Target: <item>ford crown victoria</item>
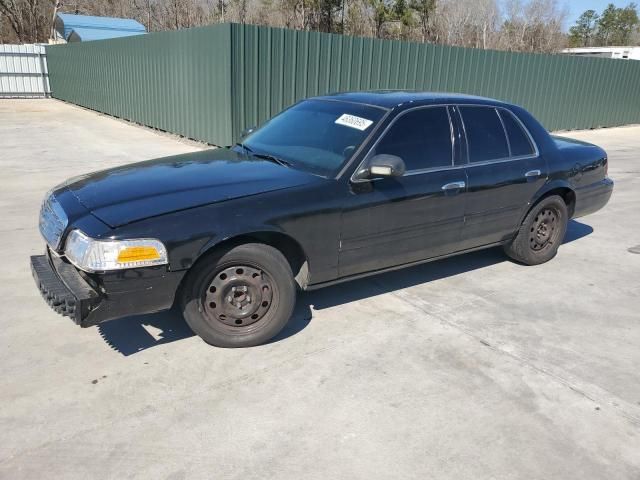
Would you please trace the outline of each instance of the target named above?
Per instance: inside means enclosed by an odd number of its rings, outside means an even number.
[[[590,214],[606,205],[614,185],[607,175],[608,155],[598,146],[552,136],[524,108],[491,99],[452,94],[387,91],[336,94],[307,99],[293,105],[232,146],[137,163],[74,178],[54,188],[44,199],[38,225],[46,243],[45,254],[31,257],[31,268],[39,290],[54,310],[84,327],[115,318],[161,311],[177,304],[189,326],[209,344],[225,347],[253,346],[268,341],[284,327],[293,312],[297,289],[313,289],[367,275],[489,247],[502,246],[509,257],[528,266],[552,260],[561,245],[569,219]]]

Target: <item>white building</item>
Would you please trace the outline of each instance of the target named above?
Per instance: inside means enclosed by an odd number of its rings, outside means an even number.
[[[640,46],[613,46],[611,47],[593,47],[571,48],[564,49],[561,53],[570,55],[621,59],[640,60]]]

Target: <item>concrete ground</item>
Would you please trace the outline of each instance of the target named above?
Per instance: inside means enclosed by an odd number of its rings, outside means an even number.
[[[70,176],[118,164],[194,150],[201,147],[53,100],[0,100],[1,231],[0,402],[0,478],[85,478],[390,479],[640,479],[640,255],[628,251],[640,243],[640,126],[569,133],[573,137],[597,143],[607,149],[616,189],[609,205],[598,213],[571,223],[565,244],[552,262],[529,268],[509,262],[497,248],[301,295],[292,325],[272,344],[244,350],[213,349],[192,335],[176,312],[113,321],[94,328],[81,329],[51,311],[38,294],[29,271],[28,256],[44,250],[37,228],[38,206],[47,189]]]

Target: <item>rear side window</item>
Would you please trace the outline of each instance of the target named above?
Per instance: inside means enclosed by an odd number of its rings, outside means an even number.
[[[511,149],[511,156],[520,156],[531,155],[535,153],[533,146],[530,141],[528,136],[525,132],[522,127],[511,112],[501,109],[499,112],[504,124],[508,136]]]
[[[495,108],[489,107],[480,107],[472,106],[470,107],[460,107],[460,111],[462,116],[467,137],[470,162],[479,162],[497,159],[509,158],[509,151],[504,129],[497,112]]]
[[[374,154],[389,154],[401,157],[405,163],[407,171],[450,166],[452,165],[452,142],[449,118],[446,107],[428,107],[410,111],[400,116],[392,125],[375,148]]]

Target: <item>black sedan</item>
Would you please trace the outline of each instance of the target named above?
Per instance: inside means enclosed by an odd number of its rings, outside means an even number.
[[[208,343],[226,347],[253,346],[269,340],[283,328],[293,311],[297,288],[310,289],[465,252],[500,245],[509,257],[531,266],[554,258],[565,234],[568,220],[601,209],[610,198],[614,183],[607,177],[607,155],[599,146],[551,136],[524,108],[494,100],[462,95],[387,91],[335,94],[300,101],[246,136],[235,146],[142,162],[74,178],[53,189],[44,200],[40,216],[40,230],[47,244],[45,255],[31,257],[31,266],[38,287],[51,306],[84,327],[115,318],[164,310],[177,303],[190,327]]]

